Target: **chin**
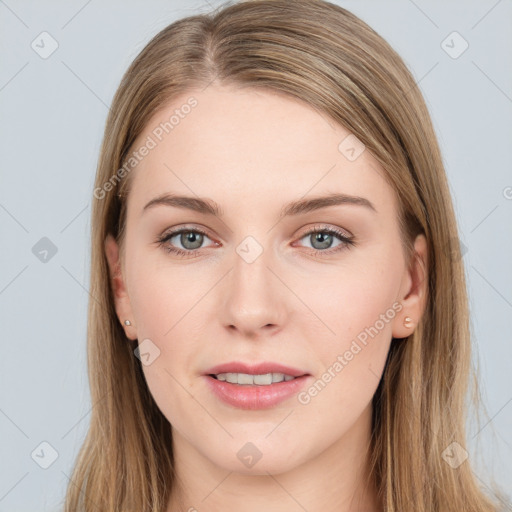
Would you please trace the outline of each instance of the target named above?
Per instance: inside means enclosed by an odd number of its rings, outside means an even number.
[[[213,464],[224,469],[224,470],[246,475],[259,475],[278,474],[288,472],[301,464],[301,456],[303,453],[298,451],[298,447],[294,447],[284,448],[276,437],[276,446],[269,440],[264,440],[244,441],[240,442],[232,440],[229,445],[224,445],[220,452],[216,452],[207,456]]]

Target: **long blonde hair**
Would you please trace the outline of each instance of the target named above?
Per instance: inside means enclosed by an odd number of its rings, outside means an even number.
[[[412,244],[417,233],[425,233],[428,245],[428,303],[423,317],[412,336],[392,342],[383,376],[374,397],[370,463],[383,509],[388,512],[495,512],[498,506],[478,487],[468,459],[455,469],[442,458],[446,449],[465,445],[466,394],[471,371],[470,330],[465,277],[454,212],[438,143],[424,99],[406,65],[385,40],[359,18],[343,8],[321,0],[247,0],[222,6],[213,12],[180,19],[163,29],[147,44],[127,70],[113,100],[107,122],[97,170],[93,202],[91,238],[91,272],[87,356],[92,408],[89,430],[76,461],[66,496],[65,511],[162,512],[168,504],[175,480],[170,424],[155,404],[144,378],[140,363],[116,316],[103,242],[110,232],[122,246],[126,214],[126,200],[131,182],[130,175],[120,172],[138,135],[143,131],[151,117],[178,95],[212,83],[278,90],[309,104],[353,133],[381,164],[400,202],[399,219],[405,255],[412,258]],[[479,404],[477,387],[471,395],[475,404]]]

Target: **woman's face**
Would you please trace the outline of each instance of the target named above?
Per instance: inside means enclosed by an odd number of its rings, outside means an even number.
[[[194,454],[206,464],[241,473],[282,473],[316,457],[329,448],[343,448],[340,457],[363,448],[368,438],[372,399],[382,373],[392,338],[408,337],[415,329],[403,327],[405,315],[417,322],[424,306],[417,285],[423,281],[404,260],[399,233],[396,198],[375,158],[348,132],[300,101],[271,92],[210,86],[203,90],[185,94],[156,115],[133,145],[140,158],[131,175],[122,279],[116,279],[116,307],[120,321],[131,320],[126,332],[131,339],[138,338],[144,374],[155,401],[172,426],[177,454]],[[109,236],[105,248],[113,269],[118,256],[116,243]],[[289,373],[297,378],[268,385],[269,374]],[[320,199],[340,194],[364,199],[326,202]],[[259,384],[232,383],[254,378],[236,374],[268,374],[255,379]],[[424,237],[417,238],[416,251],[425,254]],[[211,377],[210,373],[230,373],[225,382]],[[232,368],[214,368],[232,362]],[[213,214],[214,201],[220,211]]]

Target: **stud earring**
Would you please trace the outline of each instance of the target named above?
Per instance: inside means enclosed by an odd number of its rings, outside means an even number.
[[[130,326],[131,324],[131,322],[129,320],[125,320],[124,323],[126,326]]]
[[[407,316],[404,320],[404,325],[407,329],[408,328],[412,327],[413,323],[412,318],[411,318]]]

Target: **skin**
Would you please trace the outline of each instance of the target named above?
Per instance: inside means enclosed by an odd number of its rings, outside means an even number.
[[[104,242],[111,273],[118,318],[130,339],[150,339],[161,355],[143,369],[152,396],[172,426],[176,470],[181,487],[170,500],[167,511],[188,510],[301,511],[305,510],[380,511],[374,487],[365,485],[372,399],[380,379],[392,338],[409,337],[424,311],[426,296],[426,241],[422,234],[414,242],[417,258],[409,265],[401,250],[395,193],[385,180],[383,171],[367,149],[352,162],[337,147],[350,132],[304,103],[276,92],[213,85],[178,97],[151,120],[133,147],[139,147],[155,128],[193,95],[199,103],[135,168],[128,203],[124,259],[112,236]],[[202,372],[215,365],[236,360],[248,362],[277,361],[310,373],[312,384],[350,348],[354,339],[389,310],[396,313],[343,368],[305,405],[295,396],[270,409],[247,411],[225,404],[210,392]],[[377,212],[359,205],[338,205],[279,220],[281,208],[291,201],[335,192],[361,196],[372,202]],[[144,205],[163,192],[213,199],[223,208],[223,218],[161,204],[142,213]],[[174,227],[206,229],[202,244],[175,236],[165,244],[185,250],[201,247],[194,256],[181,257],[165,250],[156,240]],[[321,229],[335,226],[355,238],[356,246],[346,246],[334,235],[330,247],[303,233],[319,224]],[[248,235],[257,240],[264,252],[249,265],[235,250]],[[241,463],[236,453],[249,441],[258,446],[262,458],[250,468]],[[406,315],[414,319],[411,328],[403,326]],[[400,312],[391,306],[400,303]]]

